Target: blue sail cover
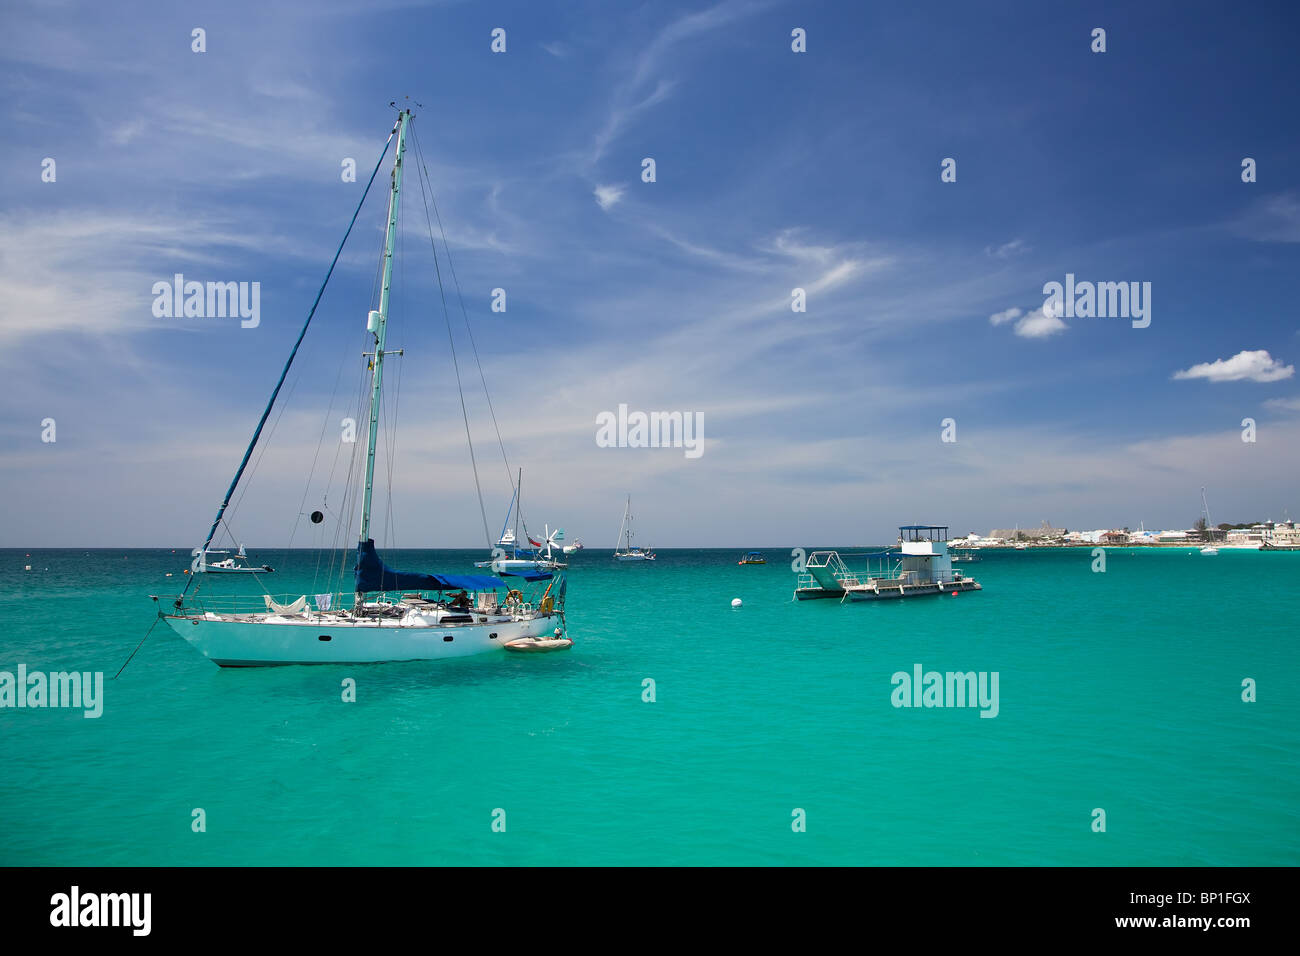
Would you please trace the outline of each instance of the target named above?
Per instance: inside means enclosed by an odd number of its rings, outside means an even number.
[[[355,592],[414,590],[485,590],[505,587],[504,583],[498,577],[483,575],[441,575],[395,571],[387,567],[377,553],[372,538],[358,545],[357,555]]]

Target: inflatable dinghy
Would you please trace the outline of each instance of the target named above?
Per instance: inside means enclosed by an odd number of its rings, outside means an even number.
[[[573,646],[573,640],[566,638],[549,638],[529,637],[507,642],[502,645],[507,651],[540,653],[567,649]]]

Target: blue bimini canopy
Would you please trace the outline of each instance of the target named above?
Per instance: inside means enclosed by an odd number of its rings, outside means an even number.
[[[504,587],[504,583],[498,577],[483,575],[442,575],[394,571],[386,566],[376,552],[373,540],[369,539],[358,545],[355,573],[356,577],[355,591],[362,592],[413,590],[486,590]]]

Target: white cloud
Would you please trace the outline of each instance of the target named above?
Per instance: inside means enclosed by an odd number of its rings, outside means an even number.
[[[569,50],[565,44],[559,42],[541,43],[542,49],[549,54],[557,58],[563,58],[568,56]]]
[[[1264,407],[1277,411],[1290,412],[1300,412],[1300,396],[1286,398],[1276,398],[1270,399],[1264,402]]]
[[[1016,323],[1014,331],[1017,336],[1028,338],[1046,338],[1065,330],[1069,327],[1058,317],[1040,309],[1027,314]]]
[[[991,325],[998,326],[1014,321],[1014,334],[1021,337],[1034,339],[1045,338],[1066,330],[1068,326],[1057,316],[1047,313],[1042,308],[1026,312],[1018,307],[1012,307],[988,316]]]
[[[1240,381],[1271,382],[1291,378],[1295,370],[1293,365],[1284,365],[1271,357],[1267,350],[1241,351],[1228,359],[1221,359],[1206,363],[1201,363],[1177,372],[1173,376],[1174,380],[1197,379],[1206,379],[1212,382]]]
[[[597,185],[593,192],[597,202],[603,210],[608,210],[618,202],[620,201],[625,191],[625,187],[621,186]]]

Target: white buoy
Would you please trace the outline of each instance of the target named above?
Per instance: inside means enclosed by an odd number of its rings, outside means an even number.
[[[738,608],[742,607],[743,603],[741,599],[736,598],[731,601],[731,606],[734,608]]]
[[[24,570],[27,571],[31,571],[31,569],[32,569],[30,565],[26,565]]]

